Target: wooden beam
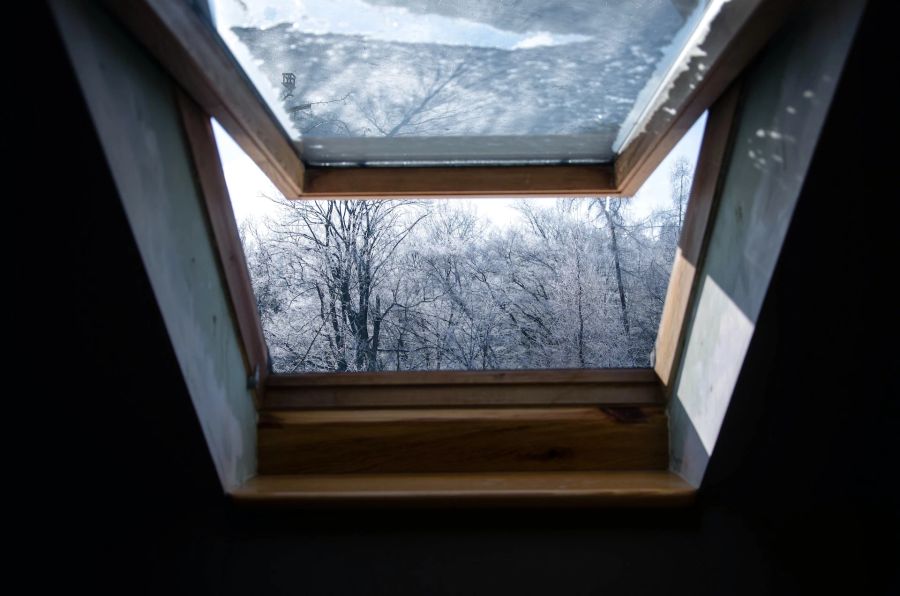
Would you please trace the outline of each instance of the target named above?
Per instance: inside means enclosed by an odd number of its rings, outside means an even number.
[[[433,408],[285,411],[260,413],[258,429],[258,469],[260,474],[398,473],[612,470],[665,470],[668,465],[667,422],[663,405],[641,406],[500,408]]]
[[[270,382],[271,387],[355,386],[384,385],[438,385],[451,383],[458,385],[505,385],[527,383],[569,383],[573,384],[636,383],[652,383],[657,380],[651,368],[600,369],[465,370],[359,372],[343,373],[338,372],[285,374],[271,375]]]
[[[192,8],[189,2],[162,0],[104,0],[104,4],[147,49],[206,112],[216,119],[287,198],[301,195],[304,167],[292,144],[271,113],[209,23]]]
[[[242,349],[248,377],[258,373],[259,377],[254,393],[256,405],[260,405],[268,373],[268,354],[247,264],[240,238],[209,116],[192,99],[179,90],[176,97],[207,216],[229,298],[231,309],[241,337]]]
[[[620,506],[633,507],[656,506],[683,506],[692,503],[696,490],[675,474],[665,471],[632,471],[628,472],[575,472],[456,474],[304,475],[257,476],[229,493],[234,503],[243,506],[269,505],[309,507],[362,506],[522,506],[527,507]]]
[[[709,238],[709,227],[714,215],[724,178],[725,166],[732,146],[740,92],[738,81],[711,108],[704,133],[682,230],[671,273],[655,346],[655,360],[654,369],[663,387],[669,393],[683,346],[686,320],[697,289],[698,275]]]
[[[270,376],[261,410],[274,410],[320,408],[428,406],[501,405],[540,405],[589,404],[598,405],[662,403],[662,395],[656,374],[652,369],[623,369],[593,370],[563,369],[557,370],[385,372],[373,373],[324,373]]]
[[[333,168],[307,167],[305,175],[303,199],[391,198],[409,196],[545,196],[590,196],[616,194],[612,165],[563,165],[559,166],[502,166]]]
[[[615,175],[618,192],[625,196],[633,196],[641,186],[698,118],[713,104],[739,75],[783,23],[796,4],[795,0],[744,0],[725,3],[718,15],[712,22],[708,34],[687,66],[672,82],[663,101],[657,106],[643,123],[637,122],[643,131],[623,148],[615,163]]]

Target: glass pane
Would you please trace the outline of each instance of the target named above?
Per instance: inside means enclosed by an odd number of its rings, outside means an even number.
[[[211,0],[215,27],[290,135],[296,139],[305,162],[321,165],[387,165],[608,162],[658,88],[710,4],[710,0],[254,0]]]
[[[557,199],[482,199],[350,201],[286,201],[218,126],[216,133],[275,372],[649,367],[703,129],[705,117],[696,124],[633,198]]]

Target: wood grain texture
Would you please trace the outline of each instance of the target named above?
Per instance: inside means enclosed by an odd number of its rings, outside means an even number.
[[[739,80],[714,104],[710,111],[702,142],[678,247],[671,273],[655,346],[655,361],[654,368],[667,394],[671,391],[673,378],[683,346],[684,330],[688,311],[696,293],[697,279],[696,272],[700,269],[709,236],[709,230],[723,182],[725,168],[731,148],[740,94]]]
[[[306,168],[303,199],[389,198],[409,196],[522,196],[537,195],[566,196],[595,196],[599,194],[616,194],[612,165],[565,165],[561,166],[485,166],[427,167]]]
[[[633,196],[641,186],[705,110],[711,106],[740,74],[782,24],[797,3],[793,0],[745,0],[725,4],[713,23],[696,56],[673,82],[663,103],[656,108],[643,125],[642,132],[623,147],[615,163],[615,175],[618,192],[625,196]]]
[[[655,372],[651,369],[490,371],[439,371],[360,373],[326,373],[270,376],[261,410],[276,410],[316,408],[377,407],[485,406],[502,405],[644,404],[663,403],[663,396]]]
[[[656,383],[656,376],[651,368],[622,368],[618,369],[542,369],[520,370],[486,370],[482,371],[458,370],[379,372],[339,372],[287,374],[272,374],[269,382],[272,387],[357,386],[390,385],[505,385],[527,383],[559,383],[582,384],[625,383]]]
[[[259,384],[254,393],[255,405],[260,406],[268,372],[268,355],[247,265],[240,238],[209,116],[188,96],[179,90],[176,96],[208,219],[229,296],[233,314],[240,334],[247,375],[252,375],[258,370],[260,375]]]
[[[186,2],[159,0],[104,0],[103,4],[130,31],[207,113],[215,118],[286,197],[297,197],[301,194],[304,167],[292,144],[229,52],[208,23]]]
[[[260,413],[258,429],[258,469],[260,474],[344,473],[484,472],[666,469],[668,464],[667,421],[663,406],[634,406],[530,408],[432,408],[285,411]]]
[[[396,407],[543,405],[614,405],[663,403],[663,393],[658,382],[641,384],[604,384],[600,385],[555,383],[551,384],[530,383],[503,385],[459,385],[385,386],[381,385],[363,386],[317,386],[302,388],[267,387],[260,409],[264,411],[315,408]]]
[[[290,475],[258,476],[229,493],[233,501],[240,505],[271,505],[309,507],[320,506],[466,506],[557,506],[562,507],[585,506],[684,506],[694,501],[695,489],[675,474],[665,471],[630,471],[626,472],[567,472],[480,474],[392,474],[342,475]]]

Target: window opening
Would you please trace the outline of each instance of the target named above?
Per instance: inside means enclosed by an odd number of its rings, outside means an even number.
[[[214,128],[247,259],[260,316],[276,373],[649,367],[705,121],[704,114],[633,197],[510,199],[397,199],[332,201],[287,201],[218,125]]]

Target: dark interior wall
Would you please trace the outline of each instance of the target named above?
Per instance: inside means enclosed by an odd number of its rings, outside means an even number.
[[[62,225],[46,258],[28,246],[17,266],[29,267],[45,258],[61,273],[31,290],[30,301],[53,304],[53,342],[38,332],[31,350],[42,369],[91,389],[63,393],[53,402],[65,428],[51,458],[39,457],[36,462],[57,472],[65,488],[53,504],[60,523],[44,540],[41,556],[54,570],[43,578],[120,593],[192,592],[227,594],[333,593],[518,594],[795,594],[821,589],[839,593],[878,594],[899,593],[900,530],[896,476],[898,451],[897,300],[889,288],[896,277],[896,219],[886,216],[897,192],[887,185],[897,151],[883,141],[887,122],[896,120],[886,77],[887,37],[880,28],[888,21],[870,5],[809,172],[749,354],[695,508],[666,511],[605,511],[601,510],[257,512],[231,510],[224,499],[145,273],[85,107],[47,14],[36,43],[47,52],[41,72],[54,72],[53,92],[34,97],[38,112],[53,114],[54,134],[66,140],[69,157],[54,166],[54,180],[65,181],[67,200],[53,210]]]

